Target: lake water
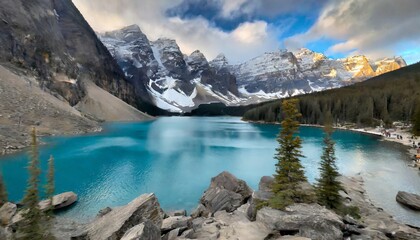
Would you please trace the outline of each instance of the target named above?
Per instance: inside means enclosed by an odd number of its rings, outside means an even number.
[[[279,131],[279,125],[261,125],[242,122],[239,118],[223,117],[207,118],[185,117],[163,117],[151,122],[139,123],[114,123],[105,125],[103,132],[90,135],[66,137],[50,137],[42,139],[49,144],[40,148],[42,164],[44,174],[50,153],[55,156],[56,192],[73,191],[79,195],[79,201],[75,206],[61,214],[67,217],[87,220],[94,217],[99,210],[107,206],[124,205],[143,193],[155,192],[164,210],[186,209],[190,211],[196,207],[200,197],[209,184],[212,177],[225,170],[246,181],[255,190],[262,175],[273,175],[275,161],[273,157],[278,143],[274,140]],[[353,175],[361,172],[366,182],[366,188],[371,199],[398,219],[404,222],[420,226],[420,214],[404,208],[394,201],[398,190],[420,193],[420,177],[418,171],[407,167],[408,161],[405,150],[394,143],[382,142],[378,137],[346,131],[335,131],[334,135],[339,171],[345,175]],[[0,158],[0,163],[11,200],[19,201],[23,196],[26,185],[28,157],[26,153],[20,153]],[[302,126],[299,133],[303,140],[303,152],[306,157],[302,159],[308,179],[312,182],[318,175],[318,165],[322,151],[322,129]]]

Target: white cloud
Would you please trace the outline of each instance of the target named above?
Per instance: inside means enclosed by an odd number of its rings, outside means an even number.
[[[247,43],[251,44],[261,42],[259,41],[264,41],[267,37],[267,23],[263,21],[259,21],[255,22],[246,22],[238,26],[232,33],[233,38],[243,43]]]
[[[373,57],[382,57],[401,53],[417,44],[420,44],[420,16],[419,12],[420,6],[420,1],[416,0],[383,0],[379,1],[365,0],[336,0],[330,2],[323,10],[315,24],[305,33],[294,36],[285,41],[286,47],[291,48],[301,47],[308,43],[324,38],[337,40],[339,42],[329,48],[327,53],[341,53],[364,54]]]
[[[122,0],[118,1],[105,0],[72,0],[92,27],[97,31],[106,31],[118,29],[128,25],[135,24],[139,25],[143,32],[147,35],[150,40],[155,40],[161,37],[166,37],[175,39],[184,53],[189,54],[197,49],[204,53],[206,57],[210,60],[222,52],[233,62],[240,62],[256,56],[266,51],[270,51],[278,48],[279,44],[276,39],[276,35],[280,30],[264,21],[248,22],[244,22],[231,32],[226,32],[214,26],[207,20],[200,17],[189,19],[182,19],[178,17],[169,17],[165,15],[166,10],[179,4],[182,0],[163,0],[157,1],[153,0],[147,1]],[[229,6],[228,11],[234,10],[241,0],[235,0],[236,3]]]

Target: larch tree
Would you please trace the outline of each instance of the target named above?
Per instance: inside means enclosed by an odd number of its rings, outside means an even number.
[[[39,202],[39,178],[41,173],[36,133],[36,129],[33,128],[31,134],[31,140],[30,159],[28,169],[29,173],[29,177],[25,196],[23,200],[24,208],[24,212],[23,216],[25,221],[21,229],[19,229],[23,235],[22,239],[40,240],[46,238],[41,223],[43,216],[38,204]]]
[[[283,119],[281,123],[281,130],[277,140],[279,144],[275,158],[278,162],[276,164],[276,172],[274,175],[274,182],[272,186],[273,197],[269,201],[270,206],[277,209],[282,209],[291,204],[298,202],[305,202],[307,197],[306,193],[299,186],[301,182],[307,181],[305,176],[303,167],[300,162],[299,158],[303,156],[301,150],[302,141],[299,137],[294,135],[298,132],[299,124],[298,119],[302,116],[297,108],[299,102],[296,98],[282,101],[282,107]]]
[[[340,175],[338,169],[336,165],[335,144],[332,138],[332,134],[333,130],[331,123],[331,118],[327,117],[328,120],[325,125],[324,130],[325,131],[323,152],[319,169],[320,171],[320,176],[317,180],[316,187],[316,191],[318,203],[330,209],[338,209],[341,205],[341,198],[338,192],[343,189],[341,183],[336,179]]]
[[[0,171],[0,207],[8,201],[8,197],[5,184],[3,177],[3,176]]]

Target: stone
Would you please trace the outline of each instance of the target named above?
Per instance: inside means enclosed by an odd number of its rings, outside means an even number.
[[[170,232],[165,235],[162,239],[165,240],[174,240],[180,235],[180,231],[181,229],[179,228],[177,228],[170,231]]]
[[[249,198],[252,194],[253,193],[252,189],[248,186],[246,182],[237,178],[233,175],[230,173],[226,171],[225,171],[214,177],[211,179],[211,183],[209,187],[210,188],[215,188],[217,187],[231,191],[239,194],[245,199]]]
[[[72,239],[89,239],[93,240],[112,239],[120,239],[124,235],[126,231],[148,220],[152,222],[156,227],[160,228],[162,225],[163,216],[164,214],[156,197],[153,193],[149,194],[144,194],[138,197],[125,206],[117,208],[100,218],[97,218],[87,226],[87,231],[79,236],[76,236]]]
[[[20,210],[22,211],[19,211],[13,216],[10,224],[9,225],[10,228],[14,230],[18,229],[24,221],[22,220],[24,220],[23,213],[24,215],[24,210]]]
[[[160,229],[156,226],[150,220],[146,220],[146,221],[140,224],[133,227],[127,231],[121,239],[122,240],[156,240],[161,239],[161,236]]]
[[[208,213],[213,214],[218,211],[225,210],[231,212],[235,210],[243,204],[247,202],[252,195],[252,189],[247,185],[245,181],[238,179],[227,171],[221,173],[215,177],[211,179],[211,183],[209,187],[205,192],[201,198],[200,203],[205,207],[206,211],[202,208],[198,210],[200,210],[197,215],[195,210],[194,215],[202,216],[204,215],[199,213],[203,213],[210,212]]]
[[[191,213],[191,217],[193,218],[204,217],[208,217],[210,214],[209,210],[202,204],[200,203],[195,210]]]
[[[194,223],[198,225],[193,226],[193,227],[192,231],[186,230],[181,236],[188,239],[199,239],[214,240],[219,239],[220,235],[220,230],[222,226],[222,224],[218,222],[211,218],[207,218],[209,219],[205,219],[199,223],[197,222]]]
[[[310,238],[295,236],[289,236],[285,235],[287,236],[282,236],[276,239],[279,240],[311,240]]]
[[[259,190],[253,193],[253,198],[263,200],[269,200],[273,195],[273,193],[271,191],[271,187],[274,181],[274,178],[270,176],[264,176],[260,179],[259,186]]]
[[[239,194],[228,190],[215,187],[217,188],[211,188],[207,190],[201,199],[201,202],[211,214],[213,214],[218,211],[225,210],[231,212],[235,210],[242,205],[244,201],[243,197]]]
[[[187,211],[184,209],[180,210],[178,210],[167,212],[167,215],[172,217],[175,216],[187,216]]]
[[[181,216],[178,216],[174,217],[169,217],[163,220],[161,228],[161,230],[164,234],[165,233],[177,228],[180,228],[185,230],[189,226],[191,226],[192,220],[192,218],[190,217]]]
[[[64,193],[63,193],[53,196],[53,209],[56,210],[60,209],[65,208],[73,204],[77,201],[78,197],[74,192],[66,192]],[[39,204],[40,209],[43,211],[47,210],[47,209],[50,204],[50,199],[48,199],[41,201]]]
[[[396,197],[396,201],[411,209],[418,211],[420,211],[420,195],[410,193],[402,191],[399,191]]]
[[[6,202],[0,209],[0,225],[6,226],[10,224],[14,215],[15,215],[17,211],[17,205],[9,202]]]
[[[343,217],[343,222],[346,224],[353,225],[357,227],[358,228],[365,228],[365,226],[359,222],[349,215],[347,215]]]
[[[244,240],[265,239],[271,232],[271,230],[266,227],[261,223],[257,222],[249,222],[240,221],[238,222],[233,223],[220,231],[220,238],[223,239],[237,239]]]
[[[12,239],[11,237],[11,233],[5,228],[0,225],[0,239]]]
[[[344,224],[339,216],[333,212],[317,204],[295,204],[288,207],[283,211],[273,209],[265,207],[258,211],[257,214],[256,221],[264,224],[269,229],[280,232],[283,235],[296,235],[310,238],[314,240],[320,239],[325,240],[329,240],[342,239],[343,237],[342,229],[344,229]]]
[[[259,189],[252,194],[252,197],[250,201],[250,205],[247,211],[248,218],[253,221],[254,221],[256,217],[257,209],[258,204],[262,202],[267,201],[274,195],[271,191],[271,187],[274,181],[274,178],[270,176],[263,176],[260,180],[259,185]]]
[[[108,207],[107,207],[103,209],[102,209],[98,212],[97,217],[101,217],[104,216],[112,211],[112,208]]]

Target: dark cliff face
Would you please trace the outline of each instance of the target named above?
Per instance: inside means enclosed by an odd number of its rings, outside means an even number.
[[[35,1],[19,0],[2,0],[0,11],[0,62],[9,62],[19,67],[29,70],[38,77],[40,85],[64,97],[71,105],[75,105],[85,94],[81,79],[89,79],[105,90],[133,105],[136,103],[133,88],[125,79],[123,73],[104,45],[98,39],[95,33],[77,9],[70,0],[39,0]]]

